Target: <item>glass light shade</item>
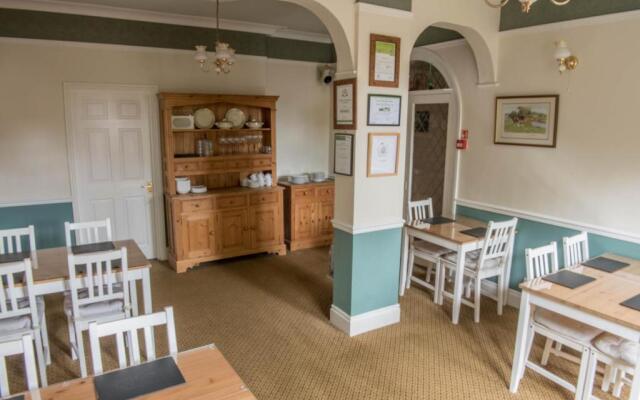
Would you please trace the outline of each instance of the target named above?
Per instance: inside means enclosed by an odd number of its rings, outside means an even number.
[[[216,67],[216,72],[220,73],[221,72],[227,73],[230,72],[230,68],[235,62],[235,50],[230,47],[228,43],[221,42],[217,42],[216,45],[215,63]]]
[[[530,11],[531,7],[537,0],[519,0],[521,4],[522,10],[523,12],[527,13]]]
[[[564,40],[560,40],[557,44],[557,45],[555,53],[555,58],[556,60],[560,60],[565,59],[571,56],[571,52],[567,44]]]
[[[194,47],[196,48],[196,54],[194,55],[194,59],[201,64],[205,63],[207,61],[208,57],[206,52],[207,46],[203,45],[198,45]]]

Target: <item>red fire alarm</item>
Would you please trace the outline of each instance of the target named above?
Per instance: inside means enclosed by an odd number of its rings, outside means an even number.
[[[456,148],[460,150],[466,150],[468,146],[468,142],[467,139],[458,139],[456,143]]]
[[[463,129],[462,132],[461,138],[465,140],[468,140],[469,138],[469,131],[467,129]]]

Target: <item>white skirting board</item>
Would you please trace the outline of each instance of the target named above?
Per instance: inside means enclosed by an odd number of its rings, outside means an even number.
[[[481,288],[482,295],[491,298],[495,300],[497,299],[497,283],[492,281],[487,280],[483,280]],[[507,295],[507,305],[518,309],[520,304],[521,293],[518,291],[510,288]]]
[[[354,316],[349,315],[339,308],[334,305],[331,306],[330,315],[330,321],[335,327],[349,335],[351,337],[381,328],[386,326],[395,324],[400,322],[400,304],[393,305]]]

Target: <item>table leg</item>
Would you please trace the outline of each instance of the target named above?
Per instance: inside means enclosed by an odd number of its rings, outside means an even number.
[[[503,306],[506,306],[508,302],[509,294],[510,281],[510,277],[512,265],[513,254],[511,250],[508,256],[506,270],[504,275],[503,284],[504,295],[503,300]]]
[[[406,286],[407,280],[408,255],[409,247],[409,239],[408,230],[405,228],[403,228],[402,252],[402,256],[400,268],[401,268],[400,275],[400,280],[399,295],[403,297]]]
[[[629,399],[640,399],[640,352],[639,352],[635,366],[634,373],[631,390]]]
[[[454,297],[452,315],[452,323],[458,325],[461,308],[461,302],[464,289],[464,268],[465,256],[466,254],[464,249],[460,248],[457,254],[456,267],[456,271],[454,289]]]
[[[517,392],[520,381],[522,377],[526,362],[527,339],[527,335],[531,310],[531,306],[529,302],[529,295],[526,291],[522,291],[521,298],[520,311],[514,353],[514,357],[512,365],[512,370],[510,386],[510,392],[515,393]]]
[[[142,270],[142,284],[144,307],[144,313],[148,315],[152,313],[153,309],[151,289],[150,272],[150,266]],[[154,329],[152,326],[150,329],[151,347],[155,349],[155,340]]]
[[[129,281],[129,295],[130,299],[132,316],[134,317],[139,315],[138,295],[137,292],[137,280],[133,280]]]

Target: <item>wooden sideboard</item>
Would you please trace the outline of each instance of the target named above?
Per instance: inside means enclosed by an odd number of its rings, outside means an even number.
[[[331,179],[322,183],[293,184],[286,182],[278,183],[284,187],[285,238],[291,251],[294,251],[307,248],[327,246],[331,244],[333,239],[333,229],[332,222],[334,214],[334,183]]]
[[[251,174],[260,172],[273,175],[273,182],[277,182],[276,167],[276,97],[202,94],[161,93],[159,97],[163,134],[163,162],[166,222],[170,264],[179,273],[204,262],[263,252],[285,255],[283,201],[283,187],[273,186],[252,189],[241,187],[241,180]],[[252,129],[245,127],[233,129],[172,129],[171,120],[173,115],[193,115],[195,111],[202,108],[207,108],[212,111],[217,122],[222,120],[231,108],[240,109],[247,117],[263,123],[262,128]],[[207,186],[207,194],[177,194],[175,177],[186,177],[195,185]],[[203,157],[196,156],[197,141],[205,139],[213,143],[214,153]]]

